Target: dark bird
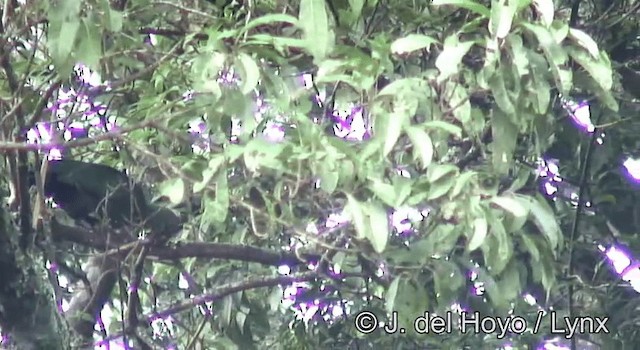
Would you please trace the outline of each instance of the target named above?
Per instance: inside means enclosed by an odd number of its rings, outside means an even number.
[[[44,195],[50,198],[72,218],[78,220],[83,220],[93,225],[99,222],[106,221],[113,227],[119,227],[128,222],[137,221],[148,216],[149,212],[149,206],[140,185],[133,183],[125,173],[105,165],[84,162],[73,160],[64,159],[49,161],[46,175],[44,179]]]

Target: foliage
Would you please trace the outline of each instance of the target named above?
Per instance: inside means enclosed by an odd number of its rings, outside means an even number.
[[[638,1],[578,6],[582,2],[437,0],[431,1],[217,1],[61,1],[28,3],[3,12],[1,103],[4,150],[37,151],[60,150],[64,156],[124,168],[147,185],[156,202],[182,212],[183,230],[158,255],[192,243],[211,244],[207,254],[188,249],[178,258],[147,258],[140,276],[135,251],[120,260],[118,286],[111,295],[108,339],[124,338],[135,343],[184,349],[263,348],[502,348],[532,349],[552,337],[549,313],[535,332],[540,310],[554,310],[557,316],[609,317],[609,334],[581,334],[578,349],[597,342],[603,348],[632,348],[637,340],[633,295],[602,262],[603,257],[594,243],[623,242],[637,252],[638,190],[619,176],[617,157],[637,151],[638,109],[631,86],[616,70],[636,69],[625,53],[638,49],[638,17],[615,15],[639,9]],[[522,317],[530,328],[498,340],[497,333],[418,334],[410,330],[419,315],[452,313],[452,306],[489,317]],[[576,207],[564,200],[551,200],[538,190],[539,180],[530,166],[541,157],[558,159],[560,169],[581,195]],[[395,313],[407,334],[361,333],[353,325],[364,310],[386,319]],[[572,98],[588,98],[595,132],[584,134],[567,119],[561,104]],[[361,141],[346,141],[335,136],[338,110],[363,115],[365,131]],[[286,275],[271,263],[256,264],[256,257],[232,255],[234,247],[248,246],[295,257]],[[75,271],[92,246],[56,243],[56,262]],[[49,143],[27,144],[25,133],[37,124],[60,119],[63,125]],[[405,233],[391,224],[392,211],[412,207],[429,214]],[[74,122],[83,124],[88,135],[65,141],[63,133]],[[153,320],[131,329],[122,315],[133,312]],[[282,291],[293,282],[306,282],[290,303]],[[345,222],[333,227],[324,221],[331,214],[342,214]],[[139,291],[139,307],[133,309],[127,285]],[[275,140],[264,135],[273,126],[285,135]],[[89,83],[87,71],[96,72],[104,84]],[[24,165],[24,161],[7,152],[7,164]],[[204,127],[196,133],[186,132],[196,118]],[[71,91],[79,98],[73,103],[59,102]],[[49,248],[32,252],[52,261]],[[606,223],[623,230],[614,238]],[[301,84],[303,73],[313,77],[312,84]],[[603,130],[606,134],[603,145],[595,145]],[[610,37],[626,38],[607,47]],[[294,310],[314,316],[296,318]],[[588,216],[587,201],[597,215]],[[98,128],[87,121],[98,116]],[[316,233],[306,229],[315,222]]]

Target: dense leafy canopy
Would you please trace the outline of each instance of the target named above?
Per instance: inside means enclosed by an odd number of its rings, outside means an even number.
[[[640,254],[636,232],[640,226],[639,185],[635,185],[640,111],[640,1],[464,0],[403,1],[397,0],[205,1],[98,0],[4,1],[0,31],[0,148],[4,153],[2,197],[8,205],[0,215],[0,330],[9,345],[27,349],[59,349],[77,345],[191,349],[441,348],[454,349],[535,349],[552,345],[575,349],[633,349],[639,341],[634,253]],[[144,185],[145,196],[154,209],[125,225],[86,226],[72,220],[73,198],[52,205],[37,188],[29,190],[28,169],[57,165],[55,158],[79,160],[125,170],[131,180]],[[459,317],[465,311],[486,319],[490,332],[461,332],[456,323],[449,333],[414,332],[417,317]],[[81,191],[106,183],[90,170],[77,175],[61,169],[59,175]],[[367,334],[355,326],[374,317],[407,330],[390,335],[380,327]],[[593,327],[569,336],[572,319]],[[168,242],[149,239],[156,230],[173,234]],[[74,209],[83,207],[80,193]],[[122,202],[123,213],[132,203]]]

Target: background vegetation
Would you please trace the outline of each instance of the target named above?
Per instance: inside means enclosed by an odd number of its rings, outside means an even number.
[[[302,349],[339,348],[362,349],[535,349],[552,345],[575,349],[633,349],[639,340],[633,252],[639,252],[640,193],[632,178],[640,128],[639,1],[552,1],[392,0],[210,1],[92,0],[25,1],[3,0],[0,30],[0,112],[3,206],[0,219],[0,326],[7,348],[58,349],[77,347],[208,349]],[[126,169],[130,177],[145,185],[149,198],[179,214],[181,229],[167,244],[153,245],[137,224],[117,233],[73,222],[29,189],[28,170],[39,170],[44,158],[59,156]],[[498,317],[518,316],[527,321],[527,331],[505,334],[415,334],[412,321],[426,311],[441,315],[462,310]],[[561,317],[607,317],[609,333],[579,334],[569,339],[551,332],[550,311]],[[394,310],[407,334],[361,333],[354,328],[357,313],[367,310],[386,320]],[[623,250],[631,260],[611,266],[607,262]],[[537,332],[533,332],[540,310],[547,312]]]

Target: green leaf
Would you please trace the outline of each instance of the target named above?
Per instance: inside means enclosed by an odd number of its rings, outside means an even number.
[[[477,172],[471,171],[466,171],[456,177],[455,184],[449,195],[452,199],[456,197],[461,193],[463,189],[469,190],[469,186],[472,179],[477,176]]]
[[[537,198],[533,198],[529,197],[529,207],[533,222],[547,239],[552,250],[557,249],[562,238],[562,233],[559,225],[551,207],[545,202],[545,199],[538,196]]]
[[[406,178],[402,176],[396,176],[392,178],[393,187],[396,197],[394,204],[389,206],[396,208],[402,206],[407,199],[410,195],[412,191],[412,187],[414,182],[410,179]]]
[[[491,16],[491,11],[486,7],[472,0],[434,0],[430,3],[435,6],[444,5],[452,5],[467,9],[480,15],[487,18]]]
[[[57,22],[61,20],[76,19],[78,17],[82,3],[82,1],[78,0],[61,0],[56,2],[52,2],[48,9],[48,20],[50,21]]]
[[[363,239],[366,237],[370,236],[369,232],[370,228],[367,222],[362,206],[362,204],[351,195],[347,193],[348,202],[345,208],[346,213],[348,213],[353,221],[354,226],[356,230],[358,240],[359,239]]]
[[[174,179],[170,179],[163,182],[159,185],[159,191],[160,195],[165,196],[169,199],[172,204],[177,204],[181,203],[184,199],[186,195],[186,185],[183,179],[179,178]]]
[[[502,1],[497,1],[493,0],[491,8],[491,16],[489,24],[489,31],[493,34],[494,38],[503,39],[508,35],[512,25],[514,15],[517,9],[516,2],[512,0],[511,5],[507,5],[507,3]]]
[[[352,13],[357,17],[359,17],[360,16],[365,3],[365,0],[349,0],[349,4],[352,10]]]
[[[414,158],[419,158],[421,162],[422,169],[426,169],[430,165],[432,161],[434,152],[432,143],[431,139],[427,133],[420,128],[411,126],[405,129],[406,132],[413,145]]]
[[[455,183],[455,177],[451,176],[451,177],[444,178],[437,181],[431,183],[429,188],[428,195],[425,200],[431,200],[439,198],[443,196],[449,192]]]
[[[413,93],[422,86],[422,82],[415,78],[402,78],[392,82],[381,90],[380,90],[376,96],[376,99],[386,96],[390,96],[395,97],[404,95],[405,96],[411,95]]]
[[[550,103],[551,97],[549,93],[550,87],[546,77],[549,67],[543,56],[530,50],[526,50],[526,54],[528,58],[529,65],[531,72],[530,76],[532,78],[536,95],[537,107],[536,111],[540,114],[546,113]]]
[[[533,0],[533,3],[536,10],[539,13],[541,21],[546,28],[551,25],[553,21],[554,17],[555,11],[553,0]]]
[[[97,71],[100,69],[100,59],[102,55],[101,41],[102,39],[100,33],[95,25],[84,20],[82,22],[83,28],[78,49],[77,61],[79,61],[91,69]]]
[[[427,169],[427,178],[429,182],[435,182],[448,175],[450,175],[450,177],[454,177],[458,175],[459,171],[458,167],[452,164],[434,164]]]
[[[391,52],[395,54],[407,54],[416,51],[424,49],[428,49],[432,44],[437,43],[437,40],[429,36],[418,34],[410,34],[405,37],[397,39],[391,44]]]
[[[496,103],[501,110],[508,115],[515,115],[515,107],[511,97],[505,86],[505,76],[501,72],[497,72],[497,74],[494,74],[489,81],[489,85],[495,99]]]
[[[539,267],[540,279],[544,288],[548,292],[552,288],[556,281],[556,275],[554,265],[554,256],[550,255],[549,256],[549,252],[541,251],[541,256],[540,263],[535,265],[535,266]],[[536,271],[534,268],[534,273]]]
[[[398,324],[403,324],[412,325],[416,316],[416,310],[422,310],[420,311],[429,310],[429,293],[422,284],[415,283],[407,278],[403,278],[399,283],[398,290],[395,300],[394,306],[398,316]]]
[[[306,48],[314,58],[316,62],[323,60],[326,56],[329,49],[330,39],[330,33],[325,5],[325,1],[319,0],[303,0],[300,2],[299,19],[299,27],[303,29],[304,38],[306,42]]]
[[[441,82],[445,80],[459,71],[459,64],[461,63],[462,59],[474,44],[472,41],[460,42],[456,33],[447,37],[444,42],[443,51],[438,56],[436,60],[435,65],[441,73],[438,77],[438,81]]]
[[[518,35],[509,35],[506,40],[511,48],[511,54],[513,63],[519,76],[521,77],[529,73],[529,67],[530,63],[526,54],[527,50],[524,46],[523,43],[522,37]]]
[[[438,259],[433,262],[434,268],[434,283],[435,291],[438,296],[438,300],[440,304],[450,304],[457,301],[456,299],[459,294],[460,289],[464,287],[465,282],[465,274],[461,272],[459,267],[456,264],[446,260]]]
[[[539,45],[547,59],[551,64],[551,69],[560,91],[561,93],[566,94],[570,88],[572,83],[570,72],[562,68],[568,58],[567,52],[556,42],[549,29],[529,23],[521,23],[521,26],[533,33],[537,40]]]
[[[57,44],[56,57],[60,60],[64,60],[68,59],[76,43],[76,40],[80,26],[80,20],[76,18],[69,21],[66,21],[61,24],[60,35],[57,39]]]
[[[590,35],[581,30],[573,28],[569,29],[568,37],[582,47],[587,50],[593,59],[599,59],[600,55],[597,43],[592,39]]]
[[[467,244],[468,251],[473,251],[479,248],[483,244],[488,232],[488,223],[486,217],[481,217],[474,219],[473,224],[474,230],[472,235]]]
[[[611,64],[605,54],[600,55],[601,60],[595,60],[585,52],[571,48],[569,48],[568,51],[571,57],[586,70],[589,74],[600,86],[604,90],[611,90],[613,83],[613,72],[611,68]]]
[[[199,193],[208,186],[212,178],[217,174],[219,169],[225,162],[225,157],[220,154],[216,154],[209,160],[208,167],[202,171],[202,180],[195,183],[193,189],[194,193]]]
[[[390,314],[394,311],[395,311],[394,307],[396,298],[398,292],[398,288],[400,280],[400,277],[396,277],[391,283],[387,289],[387,291],[385,297],[385,307],[386,311]]]
[[[383,156],[386,157],[392,150],[400,136],[404,125],[408,117],[408,115],[399,111],[401,113],[393,114],[384,112],[379,114],[376,120],[376,134],[381,136],[384,141],[383,148]]]
[[[230,202],[228,185],[227,176],[226,172],[222,171],[223,172],[219,172],[216,178],[216,192],[215,203],[216,205],[214,213],[214,220],[218,222],[224,222],[228,214],[228,210]]]
[[[240,69],[239,71],[241,79],[241,91],[243,94],[247,94],[253,91],[257,85],[260,77],[260,72],[258,66],[254,60],[254,59],[245,53],[239,53],[237,57],[240,64]]]
[[[518,132],[518,129],[508,117],[505,113],[498,109],[493,110],[491,121],[492,135],[494,135],[494,140],[492,144],[493,162],[494,169],[500,174],[506,174],[509,170],[513,162],[513,154],[515,150]]]
[[[117,33],[122,31],[123,25],[123,12],[113,10],[110,5],[108,0],[102,2],[105,4],[103,6],[103,10],[106,16],[105,20],[103,22],[105,26],[109,31]]]
[[[280,22],[295,25],[298,23],[298,19],[290,15],[278,13],[274,14],[268,14],[261,16],[257,17],[249,22],[238,35],[240,36],[249,31],[255,28],[260,26],[274,24]]]
[[[371,191],[386,204],[391,207],[395,206],[396,200],[396,191],[394,186],[390,184],[386,183],[381,180],[377,179],[370,179],[370,185],[368,186]]]
[[[516,196],[499,196],[492,198],[491,202],[499,206],[513,215],[514,221],[511,226],[511,232],[517,231],[523,226],[527,219],[529,214],[528,201],[524,200],[519,196],[515,195]]]
[[[520,276],[518,263],[513,263],[508,265],[497,282],[497,286],[502,298],[508,301],[514,301],[520,294],[522,290],[522,286],[520,280]]]
[[[427,121],[421,125],[427,129],[438,129],[449,133],[457,137],[461,137],[462,132],[462,128],[456,125],[443,121],[437,120],[432,121]]]
[[[426,238],[428,245],[423,251],[429,252],[427,256],[440,255],[446,255],[450,254],[452,249],[457,245],[462,231],[453,225],[449,224],[440,224],[435,226]]]
[[[374,203],[369,203],[368,213],[371,229],[367,231],[369,234],[368,239],[377,253],[382,253],[385,249],[387,245],[390,233],[390,227],[387,212],[380,204]]]
[[[527,249],[533,260],[533,262],[539,262],[540,260],[540,253],[538,248],[533,238],[529,237],[529,233],[523,233],[518,237],[520,237],[523,244]]]
[[[329,194],[333,193],[337,187],[339,180],[339,174],[336,169],[334,165],[327,166],[320,166],[318,169],[318,173],[320,181],[320,188],[324,191]]]
[[[511,259],[513,252],[512,242],[507,233],[501,220],[494,215],[491,208],[485,208],[486,217],[491,228],[490,235],[493,239],[491,240],[496,243],[490,246],[490,255],[483,254],[486,260],[490,261],[490,265],[492,274],[496,275],[503,271],[507,264]]]
[[[247,145],[244,150],[244,160],[248,169],[252,171],[257,171],[263,167],[279,170],[282,166],[282,164],[278,157],[284,149],[284,144],[269,142],[261,138],[253,138]]]

